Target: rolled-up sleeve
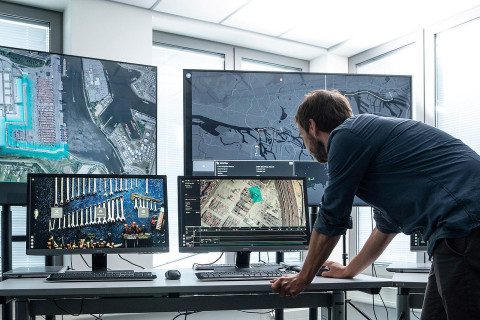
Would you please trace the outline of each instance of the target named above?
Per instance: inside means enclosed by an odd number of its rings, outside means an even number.
[[[374,208],[373,213],[374,211],[374,215],[373,217],[375,221],[377,229],[381,232],[387,234],[395,233],[399,233],[401,232],[400,227],[387,219],[385,215],[379,210]]]
[[[363,177],[375,153],[372,146],[367,144],[363,139],[347,129],[332,132],[327,146],[328,150],[328,162],[329,180],[322,199],[322,202],[317,219],[314,225],[314,229],[319,233],[329,236],[345,234],[346,230],[352,228],[351,210],[355,194],[359,184]]]

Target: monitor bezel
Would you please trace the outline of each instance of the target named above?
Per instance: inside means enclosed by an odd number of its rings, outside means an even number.
[[[167,177],[166,175],[152,175],[120,174],[59,174],[37,173],[29,173],[27,176],[27,206],[26,233],[27,237],[26,246],[26,255],[37,255],[52,256],[76,254],[110,254],[133,253],[141,253],[145,254],[158,253],[165,253],[170,251],[170,235],[168,213]],[[165,247],[126,248],[107,248],[63,249],[55,249],[31,248],[29,239],[32,233],[32,221],[33,213],[31,213],[31,194],[30,190],[31,186],[31,179],[36,177],[70,177],[110,178],[127,178],[158,179],[162,179],[164,195],[164,217],[166,225],[165,226],[167,243]]]
[[[183,112],[184,116],[183,120],[184,130],[184,175],[193,175],[193,167],[192,150],[193,146],[192,135],[192,113],[193,109],[192,102],[192,76],[187,77],[187,73],[197,72],[220,73],[230,73],[245,74],[250,73],[265,74],[294,75],[296,74],[301,75],[309,74],[308,75],[344,76],[359,77],[371,76],[380,77],[404,77],[410,79],[410,118],[403,118],[406,119],[413,119],[414,105],[413,95],[412,94],[413,88],[412,75],[378,74],[364,74],[316,72],[293,72],[271,71],[259,71],[237,70],[218,70],[196,69],[183,69]],[[354,201],[353,206],[370,206],[359,198],[357,199],[361,201]],[[320,206],[322,203],[312,202],[308,206]],[[276,160],[268,160],[272,162]]]
[[[27,182],[4,181],[0,181],[0,205],[9,205],[26,206],[28,201],[27,198]],[[153,68],[156,76],[156,88],[155,98],[158,94],[158,67],[154,65],[109,59],[87,56],[68,54],[49,51],[45,51],[13,47],[0,45],[0,49],[14,50],[46,54],[50,56],[54,55],[78,58],[83,59],[81,58],[103,61],[147,67]],[[157,152],[158,150],[158,135],[155,141],[155,164],[157,164],[158,160]],[[156,130],[158,130],[158,99],[157,99],[155,111],[156,126]],[[51,173],[45,172],[45,174],[65,174],[63,173]],[[155,165],[155,171],[154,176],[157,172],[157,168]],[[35,162],[36,157],[30,158]],[[114,173],[118,175],[122,173]]]
[[[281,251],[286,252],[293,251],[308,250],[311,235],[310,226],[310,220],[306,187],[306,178],[293,176],[289,177],[281,176],[178,176],[178,238],[179,242],[178,245],[180,253],[197,253],[220,252],[228,252],[251,251],[261,252],[272,251]],[[181,194],[182,190],[182,181],[190,179],[200,180],[202,179],[213,180],[211,179],[224,180],[236,179],[241,180],[299,180],[303,181],[304,187],[304,203],[306,224],[307,244],[303,245],[287,246],[233,246],[197,247],[182,247],[183,225],[183,209],[182,200],[183,198]]]

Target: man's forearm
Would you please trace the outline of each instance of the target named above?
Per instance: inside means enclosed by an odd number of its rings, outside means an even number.
[[[376,227],[372,232],[370,236],[365,244],[361,250],[356,256],[348,265],[346,269],[346,273],[353,277],[360,273],[369,266],[376,261],[376,260],[383,252],[388,245],[393,239],[397,234],[395,233],[387,234],[380,232]]]
[[[306,258],[302,269],[299,275],[301,277],[310,283],[315,276],[318,270],[330,255],[337,243],[341,236],[327,236],[319,233],[314,230],[313,229],[312,234],[310,241],[308,253]]]

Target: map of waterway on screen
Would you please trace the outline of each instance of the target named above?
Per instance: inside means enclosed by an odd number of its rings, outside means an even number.
[[[116,173],[147,174],[156,172],[156,67],[23,50],[0,47],[0,181],[25,182],[27,173]]]
[[[228,160],[314,160],[305,148],[293,120],[298,107],[308,92],[317,89],[336,89],[346,96],[352,107],[354,114],[373,113],[380,115],[407,118],[411,118],[410,77],[342,75],[300,74],[203,72],[197,78],[192,71],[192,123],[193,127],[192,156],[193,160],[205,159]]]

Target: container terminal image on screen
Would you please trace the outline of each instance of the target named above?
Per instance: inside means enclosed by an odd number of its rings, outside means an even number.
[[[26,182],[27,173],[102,174],[132,174],[143,175],[156,173],[156,127],[157,107],[156,96],[157,68],[151,66],[12,48],[0,47],[0,89],[0,111],[0,181],[9,182]]]

